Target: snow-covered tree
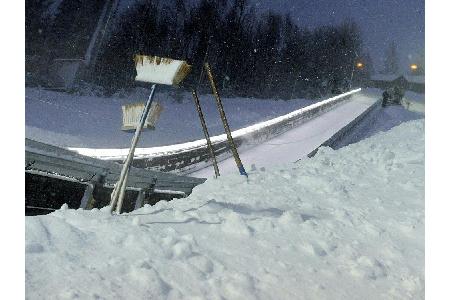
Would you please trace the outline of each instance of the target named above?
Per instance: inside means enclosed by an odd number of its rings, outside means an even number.
[[[384,68],[383,72],[386,74],[398,74],[399,70],[399,64],[397,50],[397,46],[395,42],[391,42],[386,51],[385,55]]]

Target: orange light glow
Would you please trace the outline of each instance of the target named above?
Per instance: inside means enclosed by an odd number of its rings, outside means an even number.
[[[359,61],[356,65],[357,68],[363,68],[364,66],[364,64],[360,62]]]
[[[411,66],[410,67],[412,71],[414,71],[418,69],[418,66],[415,64],[411,64]]]

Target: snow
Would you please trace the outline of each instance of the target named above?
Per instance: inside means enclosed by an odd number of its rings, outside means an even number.
[[[379,93],[371,91],[365,91],[351,96],[350,100],[336,107],[330,111],[316,117],[297,127],[271,139],[239,151],[239,155],[245,167],[253,166],[259,168],[264,168],[283,163],[292,163],[305,157],[319,147],[336,133],[377,102]],[[219,170],[222,175],[237,172],[237,168],[233,156],[218,163]],[[188,174],[192,176],[203,178],[214,177],[214,167],[210,166]]]
[[[310,105],[281,116],[246,127],[233,131],[232,134],[233,138],[244,136],[270,126],[298,116],[328,103],[334,102],[347,96],[357,97],[355,94],[362,90],[359,88],[330,98]],[[135,153],[135,158],[146,158],[154,156],[178,153],[205,146],[207,141],[204,139],[200,139],[195,141],[166,146],[146,148],[136,148]],[[69,149],[75,151],[80,154],[102,159],[109,159],[122,160],[128,155],[128,148],[122,149],[99,149],[85,148],[69,147]],[[216,143],[227,140],[226,134],[216,135],[211,137],[211,142]],[[355,111],[350,111],[353,117],[355,116]],[[321,145],[316,143],[316,147]],[[324,126],[330,126],[329,123]],[[322,136],[319,137],[319,141],[322,137]],[[330,130],[327,131],[329,134]]]
[[[425,76],[423,75],[406,75],[404,76],[408,82],[421,84],[425,84]]]
[[[246,168],[264,168],[283,163],[291,163],[304,158],[314,150],[351,122],[380,99],[381,89],[365,89],[360,93],[353,95],[349,101],[324,114],[317,117],[296,128],[267,141],[239,151],[241,160]],[[346,134],[333,144],[333,148],[339,148],[360,141],[382,131],[386,131],[406,121],[421,119],[425,117],[424,110],[419,108],[424,106],[424,95],[411,92],[407,92],[404,99],[405,106],[388,106],[384,108],[380,105],[376,106]],[[237,167],[232,157],[218,163],[221,174],[237,173]],[[205,178],[214,177],[214,171],[212,165],[188,174],[191,176]]]
[[[371,80],[376,81],[388,81],[388,82],[396,80],[398,78],[403,76],[408,82],[412,83],[425,84],[425,76],[423,75],[416,75],[396,74],[382,74],[378,73],[371,76]]]
[[[136,89],[125,98],[117,96],[113,97],[84,96],[32,88],[26,88],[26,137],[43,142],[63,147],[92,148],[102,149],[113,148],[128,148],[133,133],[121,131],[122,121],[122,105],[127,104],[146,101],[149,94],[149,89]],[[204,138],[197,112],[190,93],[181,93],[181,103],[177,103],[172,94],[156,90],[154,101],[159,103],[165,108],[156,125],[155,130],[147,130],[142,133],[138,147],[155,147],[193,141]],[[308,99],[294,99],[289,101],[242,98],[222,98],[229,125],[232,130],[249,126],[261,121],[265,121],[307,106],[316,102]],[[223,127],[213,95],[201,95],[200,100],[210,135],[218,135],[223,133]],[[57,135],[62,138],[55,139],[53,135]]]
[[[395,74],[382,74],[378,73],[373,75],[369,78],[374,81],[389,81],[389,82],[394,80],[398,78],[403,75]]]
[[[394,127],[411,120],[424,119],[425,115],[424,108],[425,98],[424,94],[420,94],[408,91],[407,90],[402,101],[402,106],[398,105],[395,105],[384,107],[379,106],[373,110],[339,141],[334,146],[336,149],[358,141],[362,140],[380,132],[387,131]],[[374,93],[377,89],[369,89]]]
[[[402,101],[403,106],[407,109],[418,113],[425,113],[425,95],[420,93],[410,92],[412,91],[406,91],[404,97]]]
[[[413,91],[405,91],[404,99],[409,100],[407,101],[412,101],[424,104],[425,100],[425,94],[412,92]]]
[[[168,59],[169,58],[162,58],[147,56],[138,56],[139,61],[136,64],[136,69],[137,75],[135,79],[137,81],[155,83],[159,84],[168,85],[178,84],[187,74],[187,70],[190,70],[190,68],[185,61]],[[180,80],[175,79],[181,75]],[[184,65],[186,69],[182,72]],[[161,62],[157,63],[158,58]]]
[[[158,203],[121,216],[110,216],[108,208],[89,211],[67,209],[67,205],[50,215],[26,217],[26,294],[29,299],[304,299],[424,299],[424,119],[404,123],[397,127],[336,151],[322,147],[313,158],[261,170],[255,168],[248,181],[241,175],[221,176],[218,180],[210,179],[196,188],[188,198]]]
[[[378,73],[371,76],[370,77],[371,80],[380,81],[393,81],[398,78],[403,76],[408,82],[416,83],[425,84],[425,75],[417,75],[397,74],[382,74]]]

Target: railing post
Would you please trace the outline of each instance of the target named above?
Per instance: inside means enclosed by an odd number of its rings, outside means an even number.
[[[81,201],[80,208],[85,209],[92,209],[94,204],[94,199],[92,195],[95,189],[96,185],[101,184],[103,183],[104,179],[106,176],[106,174],[98,174],[100,175],[95,175],[93,179],[89,182],[88,183],[82,198]]]
[[[150,185],[147,189],[141,189],[138,194],[135,205],[134,210],[141,208],[145,203],[145,198],[153,193],[154,191],[157,179],[153,177],[152,182]]]
[[[143,206],[143,202],[145,197],[146,191],[145,193],[145,189],[140,189],[138,195],[138,197],[137,197],[135,205],[134,210],[141,208]]]
[[[82,198],[81,201],[80,208],[84,209],[88,209],[88,205],[90,205],[93,199],[92,195],[95,187],[95,184],[91,182],[89,182],[86,188]]]

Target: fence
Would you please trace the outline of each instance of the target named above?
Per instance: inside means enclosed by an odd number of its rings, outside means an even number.
[[[113,188],[119,177],[121,169],[121,165],[115,162],[101,160],[81,155],[68,150],[28,139],[26,139],[25,172],[29,174],[43,176],[86,185],[86,189],[80,205],[81,208],[89,208],[93,191],[97,187],[101,187],[109,189]],[[130,171],[127,190],[139,192],[135,202],[135,208],[141,207],[145,197],[153,193],[162,193],[183,196],[189,195],[194,187],[199,184],[203,183],[206,179],[183,176],[155,171],[136,168],[132,167]]]

